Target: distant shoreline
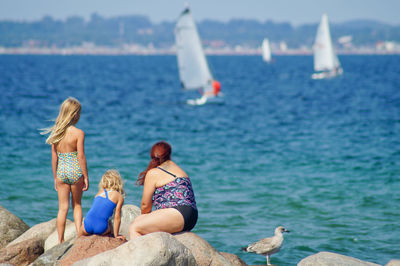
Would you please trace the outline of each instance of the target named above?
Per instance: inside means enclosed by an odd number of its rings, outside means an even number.
[[[0,47],[0,55],[107,55],[111,56],[134,55],[140,55],[144,56],[151,55],[176,55],[174,48],[168,49],[125,49],[106,47],[98,47],[88,48],[82,47],[60,48],[49,48],[45,47],[41,48],[23,47],[18,47],[10,48]],[[261,49],[244,48],[236,49],[225,48],[223,49],[205,49],[206,55],[236,56],[249,55],[261,55]],[[349,50],[338,50],[337,55],[399,55],[400,51],[381,51],[365,48],[367,49]],[[313,55],[312,50],[307,49],[289,49],[285,51],[271,51],[274,56],[289,56],[294,55],[309,56]]]

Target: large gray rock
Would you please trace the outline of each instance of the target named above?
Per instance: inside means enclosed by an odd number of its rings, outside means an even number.
[[[69,249],[73,246],[75,239],[76,238],[72,238],[60,244],[55,246],[38,257],[31,265],[32,266],[52,266],[54,265],[68,253]]]
[[[50,220],[50,221],[38,224],[32,227],[31,228],[16,239],[7,245],[7,247],[15,244],[29,239],[36,238],[43,240],[43,243],[48,238],[50,234],[56,230],[56,219],[55,219]]]
[[[170,234],[163,232],[156,232],[140,237],[134,239],[114,249],[105,252],[90,258],[79,261],[73,264],[75,266],[113,265],[123,266],[138,265],[197,265],[195,259],[188,248],[187,248],[178,241]]]
[[[130,239],[129,234],[129,227],[135,218],[141,214],[141,212],[140,208],[134,205],[126,204],[122,207],[121,223],[119,233],[124,236],[125,236],[128,241]]]
[[[247,264],[241,259],[236,255],[234,254],[222,252],[219,253],[223,256],[223,257],[229,261],[230,265],[239,266],[247,266]]]
[[[210,245],[207,241],[192,232],[184,232],[173,235],[175,238],[190,250],[195,258],[198,265],[231,265],[230,261],[219,253],[215,248]]]
[[[0,248],[2,248],[17,238],[30,228],[27,224],[26,224],[19,218],[1,206],[0,207]]]
[[[13,265],[28,265],[32,262],[36,260],[43,252],[43,240],[36,238],[32,238],[1,249],[0,252],[0,263],[9,263]]]
[[[385,266],[400,266],[400,260],[394,259],[393,259],[389,261]]]
[[[92,236],[81,236],[77,238],[73,246],[63,258],[59,262],[59,266],[66,266],[71,265],[76,262],[87,258],[92,257],[98,254],[115,248],[121,245],[127,241],[117,238],[106,236],[90,235]]]
[[[75,224],[71,221],[67,219],[66,224],[64,235],[64,239],[65,241],[69,240],[73,238],[76,238],[77,234]],[[44,248],[45,251],[47,251],[59,244],[58,239],[58,234],[57,230],[56,230],[52,232],[45,241]]]
[[[334,265],[349,266],[378,266],[379,264],[364,261],[351,257],[329,252],[319,252],[319,253],[309,256],[301,260],[298,264],[298,266],[330,266]]]

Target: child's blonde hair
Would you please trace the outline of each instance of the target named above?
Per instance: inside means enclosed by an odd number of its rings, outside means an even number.
[[[118,171],[114,169],[110,169],[112,170],[107,170],[103,176],[99,184],[99,189],[102,190],[104,189],[117,191],[123,195],[125,195],[125,193],[123,187],[123,181]]]
[[[54,126],[44,129],[40,134],[46,134],[50,133],[50,134],[46,141],[47,144],[55,144],[59,142],[64,138],[66,130],[69,126],[74,125],[79,121],[81,109],[81,105],[79,101],[73,97],[69,97],[61,104],[59,114],[55,122]]]

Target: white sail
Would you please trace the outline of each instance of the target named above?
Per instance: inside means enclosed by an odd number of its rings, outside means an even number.
[[[266,37],[263,41],[262,46],[262,56],[264,61],[266,62],[270,62],[271,60],[271,53],[269,41]]]
[[[175,29],[175,36],[179,71],[182,87],[189,90],[197,89],[201,89],[204,91],[212,90],[212,84],[213,78],[210,71],[196,26],[191,14],[189,8],[186,8],[179,17]]]
[[[335,75],[341,74],[342,70],[338,59],[334,51],[331,39],[330,31],[328,22],[328,18],[326,14],[323,14],[318,28],[314,45],[314,70],[318,72],[322,71],[335,72]]]

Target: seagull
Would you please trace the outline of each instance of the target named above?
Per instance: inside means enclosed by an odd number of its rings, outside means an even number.
[[[242,251],[250,252],[263,255],[266,256],[267,261],[267,265],[271,265],[270,262],[270,255],[278,252],[280,249],[282,245],[283,241],[283,237],[282,233],[285,232],[291,232],[287,230],[282,226],[280,226],[275,229],[273,237],[266,238],[262,239],[257,242],[251,244],[246,247],[242,247]]]

